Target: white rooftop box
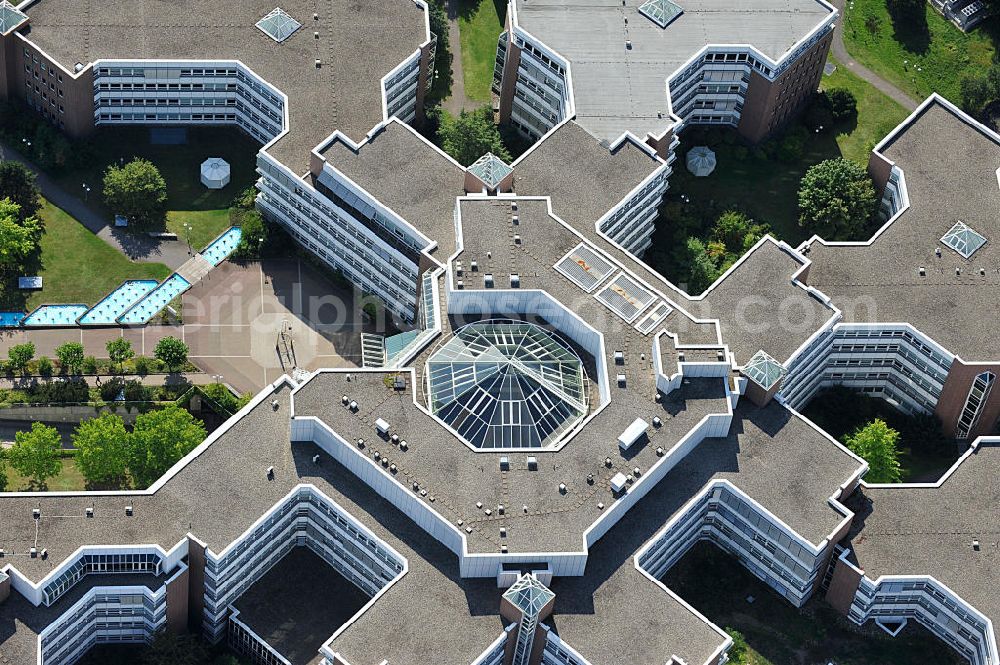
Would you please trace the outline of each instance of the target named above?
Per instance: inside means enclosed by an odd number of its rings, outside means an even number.
[[[625,488],[627,483],[627,477],[623,474],[619,472],[611,479],[611,489],[614,494],[618,494],[622,492]]]
[[[648,427],[648,423],[644,420],[640,418],[636,418],[622,433],[618,438],[618,443],[621,450],[626,451],[643,435]]]
[[[388,433],[390,427],[388,422],[381,418],[378,418],[375,423],[375,427],[379,433],[384,435]]]

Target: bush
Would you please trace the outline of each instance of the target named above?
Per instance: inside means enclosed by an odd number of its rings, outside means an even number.
[[[790,128],[778,144],[776,155],[778,160],[787,163],[793,163],[799,161],[805,152],[805,148],[809,140],[809,136],[807,131],[802,125],[796,125]]]
[[[248,210],[255,208],[255,202],[258,191],[255,186],[250,186],[240,192],[233,200],[230,207],[241,209]]]
[[[37,371],[42,377],[49,378],[53,375],[53,363],[46,355],[39,358],[37,365]]]
[[[845,88],[832,88],[825,92],[835,122],[842,122],[851,119],[857,115],[857,102],[856,98],[852,92]]]
[[[230,391],[228,387],[220,383],[213,383],[201,387],[201,390],[204,395],[231,414],[235,413],[242,407],[241,400]]]
[[[803,124],[812,132],[829,131],[832,127],[835,121],[835,116],[832,108],[832,104],[828,96],[825,92],[814,93],[810,102],[803,115]]]
[[[136,374],[143,376],[147,375],[151,368],[151,360],[143,356],[138,356],[134,362],[134,370]]]
[[[31,389],[30,394],[32,401],[55,403],[81,403],[90,401],[89,386],[84,380],[72,380],[38,384]]]
[[[259,259],[267,242],[268,228],[258,210],[247,210],[237,217],[242,233],[240,241],[233,254],[235,258],[246,259]]]
[[[98,364],[96,358],[93,356],[88,355],[83,358],[81,365],[82,373],[92,375],[97,374],[98,368]]]

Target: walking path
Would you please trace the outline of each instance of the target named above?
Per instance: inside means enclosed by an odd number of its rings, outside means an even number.
[[[843,41],[845,0],[831,0],[832,4],[836,7],[840,15],[835,29],[832,47],[833,54],[840,64],[875,87],[882,92],[896,101],[909,111],[913,111],[919,105],[910,96],[894,85],[857,62],[848,53]]]
[[[155,240],[145,235],[132,234],[113,227],[110,222],[74,194],[70,193],[17,151],[8,145],[0,144],[0,159],[21,162],[37,174],[37,183],[42,195],[54,205],[64,210],[107,243],[120,251],[131,260],[141,262],[162,262],[174,271],[190,258],[185,243],[177,241],[163,241]]]
[[[467,97],[465,91],[460,32],[458,17],[458,0],[449,0],[447,8],[449,48],[452,54],[452,83],[450,96],[442,102],[443,108],[456,117],[462,110],[471,110],[479,106]]]

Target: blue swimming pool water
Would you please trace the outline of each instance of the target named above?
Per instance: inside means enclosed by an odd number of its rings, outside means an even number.
[[[18,327],[26,315],[22,312],[0,312],[0,327],[6,328],[13,327]]]
[[[211,265],[216,266],[231,254],[235,249],[239,243],[243,233],[239,227],[230,227],[200,253]]]
[[[29,327],[70,326],[75,325],[79,318],[90,309],[88,305],[76,304],[69,305],[44,305],[39,307],[22,320],[22,326]]]
[[[123,324],[143,324],[159,312],[172,300],[190,287],[190,282],[175,273],[137,302],[123,314],[119,317],[118,321]]]
[[[126,282],[107,296],[80,318],[80,325],[115,325],[118,318],[139,300],[153,290],[159,283],[155,280],[135,280]]]

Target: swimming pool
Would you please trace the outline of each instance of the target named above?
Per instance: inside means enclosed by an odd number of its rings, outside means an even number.
[[[172,300],[190,287],[190,283],[178,274],[174,273],[158,286],[133,305],[117,319],[120,324],[144,324],[165,307]]]
[[[115,325],[118,318],[130,308],[135,303],[157,287],[158,283],[156,280],[133,280],[125,282],[82,316],[79,321],[80,325]]]
[[[239,227],[231,227],[222,234],[202,251],[201,254],[211,265],[216,266],[231,254],[235,249],[239,243],[243,233]]]
[[[89,305],[81,304],[72,304],[68,305],[41,305],[22,320],[22,327],[41,327],[72,326],[76,325],[78,319],[90,309]]]
[[[0,327],[6,328],[11,327],[16,327],[20,326],[21,322],[25,317],[24,312],[0,312]]]

